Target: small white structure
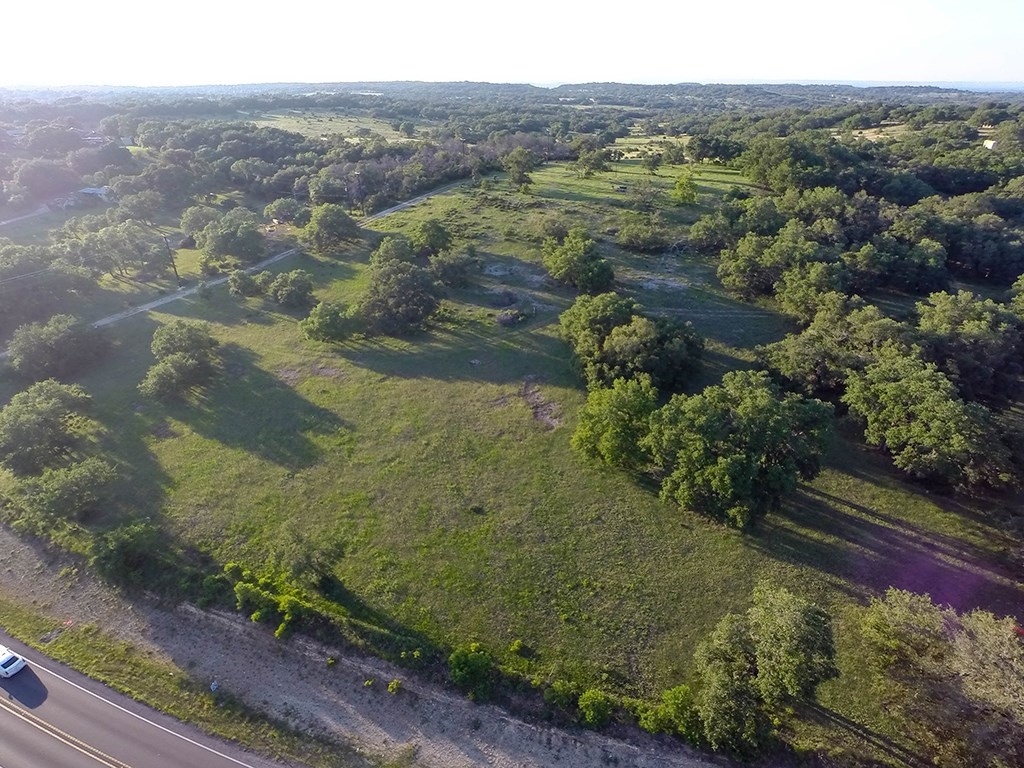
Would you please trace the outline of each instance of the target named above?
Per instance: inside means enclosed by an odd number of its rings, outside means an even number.
[[[996,140],[990,139],[986,139],[983,143],[984,148],[991,150],[995,150],[997,145]]]
[[[104,201],[108,201],[110,197],[110,188],[106,186],[102,187],[90,188],[83,188],[77,191],[76,195],[86,198],[95,198]]]

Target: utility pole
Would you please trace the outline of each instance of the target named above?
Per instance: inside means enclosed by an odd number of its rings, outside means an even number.
[[[181,285],[181,280],[177,270],[173,252],[169,244],[168,237],[162,234],[162,238],[165,244],[167,251],[169,261],[176,278],[177,283]]]

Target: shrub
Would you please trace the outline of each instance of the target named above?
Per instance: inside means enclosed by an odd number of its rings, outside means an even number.
[[[578,700],[578,705],[581,721],[592,728],[602,728],[610,719],[615,707],[615,699],[607,693],[597,689],[588,689],[581,694]]]
[[[304,338],[318,341],[331,342],[343,340],[354,331],[355,322],[343,304],[320,302],[310,311],[310,315],[299,323],[300,330]]]
[[[295,270],[278,275],[269,286],[267,290],[268,296],[277,303],[284,306],[299,307],[311,304],[313,299],[311,275],[303,270]]]
[[[159,554],[166,549],[166,539],[154,525],[148,522],[137,522],[123,525],[97,537],[94,541],[90,565],[106,578],[120,584],[141,584],[147,582],[147,575],[159,559]]]
[[[21,326],[15,330],[8,347],[9,360],[13,368],[21,375],[34,380],[65,376],[81,369],[92,363],[109,348],[106,339],[97,329],[81,324],[72,315],[54,315],[45,324],[31,323]]]
[[[190,388],[203,382],[207,377],[202,365],[195,357],[183,352],[169,355],[149,368],[145,377],[138,387],[139,391],[144,395],[160,401],[169,401],[181,396]]]
[[[234,270],[229,274],[228,285],[229,293],[234,296],[243,297],[251,297],[259,295],[264,292],[264,287],[260,285],[254,277],[243,270]]]
[[[477,643],[470,643],[469,645],[456,648],[449,657],[449,677],[452,683],[468,693],[471,698],[477,699],[484,698],[490,692],[493,682],[493,660],[490,654]]]

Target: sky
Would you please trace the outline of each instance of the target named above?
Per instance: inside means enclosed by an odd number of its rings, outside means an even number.
[[[0,17],[0,86],[121,85],[146,86],[288,82],[341,82],[403,80],[508,82],[544,85],[605,81],[630,83],[925,82],[1024,83],[1024,0],[848,0],[842,3],[825,0],[663,0],[605,3],[559,0],[516,0],[508,3],[483,0],[387,0],[383,2],[180,0],[171,3],[115,0],[31,0],[6,5]]]

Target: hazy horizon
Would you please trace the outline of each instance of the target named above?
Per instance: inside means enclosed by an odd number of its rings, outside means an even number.
[[[706,83],[778,84],[782,83],[1003,84],[1024,88],[1024,62],[1019,55],[1019,30],[1024,28],[1024,2],[993,0],[977,10],[960,0],[864,0],[855,6],[831,7],[809,0],[782,0],[772,3],[738,0],[725,11],[709,5],[686,7],[664,1],[602,14],[535,0],[522,0],[513,8],[497,10],[464,0],[444,0],[430,4],[396,0],[383,11],[363,5],[328,9],[308,0],[295,0],[284,9],[266,10],[187,0],[154,13],[126,0],[108,0],[101,6],[86,4],[62,7],[58,18],[46,4],[18,4],[5,11],[5,53],[8,64],[0,74],[0,87],[185,87],[202,85],[419,81],[433,82],[552,83],[614,82],[643,84]]]

